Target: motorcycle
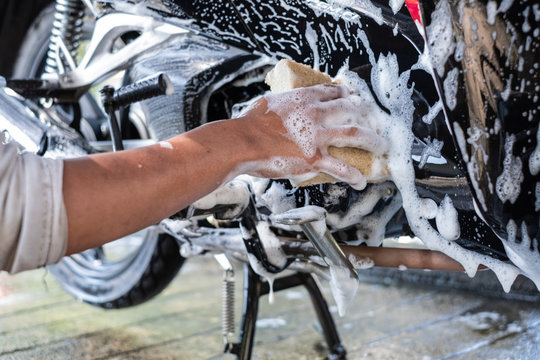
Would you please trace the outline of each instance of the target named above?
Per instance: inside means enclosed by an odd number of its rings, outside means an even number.
[[[387,136],[396,144],[388,159],[393,181],[369,184],[362,192],[341,183],[295,187],[286,179],[267,180],[241,176],[161,223],[108,245],[65,258],[49,270],[68,292],[87,303],[107,308],[120,308],[145,302],[163,290],[189,257],[215,253],[226,272],[225,288],[233,282],[231,259],[246,263],[246,296],[253,301],[276,282],[278,289],[301,284],[309,287],[323,319],[332,322],[310,278],[314,274],[329,281],[341,313],[354,295],[359,269],[375,266],[443,270],[465,270],[471,278],[479,268],[491,268],[507,292],[518,275],[525,275],[540,288],[539,218],[540,202],[539,56],[540,7],[532,1],[459,1],[279,0],[265,1],[98,0],[6,1],[0,40],[7,51],[0,58],[0,73],[8,79],[1,97],[0,127],[28,150],[44,156],[63,157],[141,146],[168,138],[214,120],[235,117],[254,98],[268,91],[263,78],[280,58],[294,59],[334,76],[345,68],[354,74],[390,122]],[[416,235],[425,245],[423,249],[389,248],[385,239]],[[229,348],[248,357],[254,331],[247,318],[242,350]],[[336,332],[328,324],[331,353],[343,354]],[[252,290],[261,284],[261,277],[267,279],[265,290]],[[107,85],[103,95],[103,105],[97,91]],[[297,274],[282,277],[287,269]]]

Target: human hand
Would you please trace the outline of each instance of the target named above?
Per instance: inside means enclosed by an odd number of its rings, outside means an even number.
[[[362,113],[362,98],[351,94],[345,86],[325,84],[274,94],[266,94],[241,116],[250,123],[244,129],[256,149],[257,160],[246,164],[242,172],[257,176],[272,178],[287,178],[299,183],[306,181],[323,172],[358,189],[364,189],[367,179],[355,168],[343,161],[328,155],[328,146],[345,147],[357,147],[379,155],[388,151],[388,142],[376,133],[369,117]]]

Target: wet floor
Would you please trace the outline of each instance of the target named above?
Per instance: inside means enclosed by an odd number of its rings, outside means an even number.
[[[230,357],[221,355],[222,341],[220,325],[221,284],[222,274],[212,258],[189,260],[181,272],[164,292],[149,302],[134,308],[119,310],[104,310],[81,303],[66,294],[43,269],[11,277],[4,273],[0,274],[0,359],[221,359]],[[448,291],[426,287],[362,283],[354,301],[343,318],[338,317],[335,306],[331,306],[349,359],[514,359],[535,360],[540,358],[540,304],[483,297],[470,292]],[[324,359],[327,351],[307,293],[303,288],[294,288],[275,294],[275,304],[269,304],[265,296],[261,302],[253,359]],[[241,283],[237,281],[237,324],[241,303]],[[329,291],[325,287],[324,292],[329,303],[334,304]]]

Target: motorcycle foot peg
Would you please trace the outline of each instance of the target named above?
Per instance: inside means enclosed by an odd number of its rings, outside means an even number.
[[[130,84],[122,86],[116,90],[110,86],[106,86],[101,89],[103,106],[107,112],[127,106],[140,101],[163,95],[171,95],[174,91],[174,87],[167,74],[161,73],[153,77],[149,78]]]
[[[272,220],[283,225],[298,225],[302,230],[313,245],[317,250],[319,254],[329,267],[335,266],[347,269],[351,278],[358,279],[358,274],[351,263],[344,254],[337,242],[326,226],[326,209],[315,206],[304,206],[306,207],[293,209],[283,213],[272,216]]]

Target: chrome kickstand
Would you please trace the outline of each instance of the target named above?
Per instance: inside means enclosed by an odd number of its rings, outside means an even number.
[[[244,265],[244,294],[241,326],[239,336],[239,341],[236,343],[225,343],[224,353],[230,353],[236,355],[238,360],[246,360],[251,358],[254,341],[259,302],[260,297],[269,293],[270,289],[269,284],[262,277],[255,273],[249,264]],[[308,292],[320,323],[326,343],[330,352],[329,359],[336,360],[346,358],[346,350],[342,344],[334,321],[323,296],[314,279],[310,274],[300,273],[296,273],[288,276],[278,278],[274,279],[273,290],[275,292],[298,286],[304,286]]]

